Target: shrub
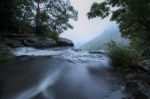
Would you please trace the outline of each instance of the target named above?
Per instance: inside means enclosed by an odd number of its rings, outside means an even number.
[[[141,50],[142,55],[144,59],[150,59],[150,46],[145,46],[147,47],[143,47]]]
[[[51,32],[47,33],[47,36],[55,40],[57,40],[59,36],[59,33],[55,32]]]
[[[44,33],[40,36],[42,36],[52,38],[52,39],[57,40],[59,36],[59,33],[55,32],[48,31]]]
[[[149,59],[150,57],[150,42],[146,41],[148,42],[144,41],[143,41],[139,39],[135,39],[131,41],[130,44],[132,47],[133,48],[138,50],[138,52],[139,50],[141,54],[143,59]]]
[[[136,66],[140,59],[141,59],[141,55],[138,51],[134,49],[129,47],[130,46],[117,44],[116,43],[112,41],[108,43],[108,47],[109,51],[108,54],[109,56],[112,60],[113,65],[116,66],[122,67],[124,68],[134,66]]]
[[[8,47],[2,44],[0,44],[0,62],[9,60],[9,59],[13,58],[14,55],[12,54]]]
[[[35,31],[39,31],[35,33],[37,34],[36,35],[47,37],[49,37],[55,40],[58,39],[59,35],[60,34],[54,31],[51,31],[45,27],[40,27],[42,28],[38,28],[38,30],[36,29],[37,30]]]

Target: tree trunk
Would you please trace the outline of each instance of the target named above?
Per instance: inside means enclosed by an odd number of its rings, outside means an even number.
[[[40,25],[40,15],[39,17],[40,11],[40,2],[38,0],[37,4],[36,15],[36,25],[35,30],[36,34],[39,34],[41,32],[39,31]]]

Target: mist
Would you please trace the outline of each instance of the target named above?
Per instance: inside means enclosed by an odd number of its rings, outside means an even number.
[[[71,3],[78,12],[78,21],[72,21],[71,19],[70,23],[73,25],[74,29],[70,29],[61,34],[61,37],[67,38],[73,41],[75,45],[76,48],[77,46],[77,48],[88,42],[93,39],[97,36],[103,33],[103,31],[107,29],[111,29],[111,27],[115,27],[118,25],[115,23],[110,21],[110,17],[108,17],[102,20],[101,18],[90,19],[90,21],[87,16],[87,12],[89,11],[91,6],[93,2],[101,2],[104,0],[71,0]]]

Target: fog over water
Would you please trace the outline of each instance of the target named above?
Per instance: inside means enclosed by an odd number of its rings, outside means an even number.
[[[67,31],[65,31],[62,35],[61,33],[61,37],[64,37],[70,39],[74,42],[75,46],[78,47],[91,40],[102,33],[104,31],[107,29],[113,29],[110,27],[116,27],[116,23],[115,25],[114,22],[110,22],[109,17],[103,20],[101,18],[97,18],[89,20],[86,15],[89,10],[90,10],[90,6],[91,6],[93,2],[101,2],[105,0],[70,0],[72,5],[73,5],[76,10],[78,10],[78,21],[75,21],[77,22],[71,20],[70,23],[71,21],[71,23],[74,27],[74,29],[70,29]]]

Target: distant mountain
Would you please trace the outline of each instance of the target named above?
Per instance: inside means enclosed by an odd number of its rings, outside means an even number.
[[[102,34],[93,39],[80,47],[81,49],[88,50],[96,50],[105,49],[106,48],[106,44],[112,40],[120,44],[121,42],[121,44],[125,44],[129,41],[128,40],[122,37],[121,36],[121,35],[118,28],[116,27],[112,27],[110,28],[109,26],[109,29],[105,30]]]

